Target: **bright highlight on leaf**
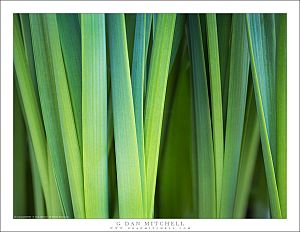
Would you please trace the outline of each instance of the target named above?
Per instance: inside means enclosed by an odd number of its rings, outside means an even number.
[[[14,96],[14,216],[37,216],[41,218],[246,218],[287,218],[287,63],[286,59],[287,37],[286,14],[164,14],[159,13],[117,14],[29,14],[14,14],[13,32]]]
[[[83,163],[84,185],[85,209],[87,218],[108,218],[108,170],[107,127],[107,82],[106,59],[105,17],[105,14],[83,14],[81,18],[82,40],[82,98],[83,142]]]
[[[125,19],[124,14],[107,14],[108,28],[111,72],[112,92],[112,97],[114,124],[115,148],[116,156],[116,160],[119,206],[119,214],[120,218],[135,218],[144,217],[140,171],[139,157],[134,113],[134,109],[132,93],[132,88],[130,78],[130,71],[127,46],[126,37]]]

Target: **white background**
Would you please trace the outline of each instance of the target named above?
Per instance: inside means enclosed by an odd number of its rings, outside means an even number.
[[[58,13],[63,12],[77,12],[106,13],[111,12],[134,13],[139,12],[156,13],[160,12],[202,13],[210,12],[219,13],[247,12],[274,13],[284,12],[288,13],[287,25],[288,37],[287,43],[288,67],[288,188],[288,219],[284,220],[190,220],[181,220],[193,230],[214,231],[218,230],[227,231],[257,230],[280,231],[298,231],[299,227],[299,12],[299,2],[295,1],[272,2],[236,1],[228,2],[222,1],[200,2],[190,1],[178,2],[163,1],[127,2],[123,1],[119,2],[88,2],[70,1],[64,2],[58,1],[42,2],[34,1],[30,2],[2,1],[1,6],[1,229],[6,231],[11,230],[33,231],[52,230],[70,230],[77,231],[108,230],[122,220],[55,220],[13,219],[13,105],[13,13],[44,12]]]

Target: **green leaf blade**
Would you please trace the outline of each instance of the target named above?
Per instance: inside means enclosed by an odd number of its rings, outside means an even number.
[[[145,144],[147,187],[147,197],[148,217],[153,217],[154,209],[154,197],[156,182],[157,171],[159,151],[161,132],[165,97],[169,68],[172,45],[174,30],[175,26],[176,14],[158,14],[155,29],[155,34],[151,57],[148,80],[145,115]]]
[[[251,64],[255,94],[259,123],[263,151],[263,155],[266,175],[270,201],[271,213],[273,218],[282,218],[275,174],[271,147],[270,142],[271,139],[269,125],[270,120],[269,116],[271,111],[269,105],[272,93],[268,91],[272,84],[271,79],[275,78],[271,76],[267,76],[271,73],[267,73],[267,50],[264,39],[267,37],[263,30],[263,16],[259,14],[246,14],[247,23],[249,47],[251,58]]]
[[[236,193],[234,211],[233,218],[245,218],[246,216],[249,198],[252,184],[255,165],[257,158],[258,151],[260,139],[259,136],[259,129],[256,109],[254,92],[253,87],[252,80],[249,76],[248,84],[247,99],[245,115],[243,134],[240,159],[239,163],[239,167]]]
[[[276,45],[276,70],[277,102],[277,158],[276,171],[276,176],[278,187],[279,196],[282,213],[282,218],[287,218],[287,14],[277,14],[276,17],[276,26],[277,30]]]
[[[82,14],[81,18],[82,38],[82,68],[83,72],[82,77],[82,104],[83,134],[83,160],[84,182],[84,189],[86,216],[88,218],[108,218],[108,170],[107,127],[107,88],[106,53],[105,24],[105,18],[104,14]]]
[[[29,14],[19,14],[20,16],[21,25],[24,44],[26,56],[29,66],[31,77],[33,81],[34,87],[36,94],[37,97],[38,95],[38,89],[37,84],[36,73],[34,63],[33,49],[32,44],[32,38],[31,34],[30,25]],[[40,107],[40,104],[39,99],[37,99],[39,104]]]
[[[241,14],[237,14],[233,16],[232,23],[232,37],[229,80],[228,101],[226,131],[223,177],[222,193],[220,217],[223,218],[232,218],[234,207],[234,200],[236,191],[237,179],[241,147],[246,102],[249,67],[249,57],[245,16]]]
[[[66,163],[64,155],[64,149],[62,139],[58,109],[58,104],[56,98],[56,93],[53,69],[51,58],[49,43],[48,44],[49,38],[45,33],[44,16],[40,14],[30,14],[30,19],[32,35],[33,50],[36,69],[37,82],[38,86],[42,112],[48,145],[50,151],[51,161],[53,165],[47,167],[52,167],[58,188],[65,215],[69,217],[73,217],[72,203],[70,199],[70,194],[68,177],[66,169]]]
[[[141,176],[142,192],[144,211],[146,212],[146,187],[145,159],[144,152],[144,124],[143,120],[144,110],[144,85],[146,61],[145,49],[146,37],[146,14],[137,14],[136,19],[136,23],[135,34],[133,55],[132,72],[132,84],[133,98],[135,118],[136,130],[137,139],[139,156],[140,172]]]
[[[222,183],[223,169],[223,161],[224,143],[222,107],[221,81],[220,76],[219,51],[218,44],[217,23],[215,14],[206,14],[207,28],[208,46],[209,60],[210,80],[211,102],[213,133],[214,152],[215,158],[216,185],[216,189],[217,195],[216,194],[217,208],[217,214],[220,210],[221,196]]]
[[[110,54],[111,76],[112,86],[112,98],[114,125],[115,145],[116,156],[117,176],[119,207],[119,214],[120,218],[139,218],[143,217],[142,192],[137,141],[132,92],[126,37],[125,18],[123,14],[108,14],[107,17]]]
[[[217,208],[216,201],[215,172],[212,133],[210,111],[205,63],[201,26],[199,16],[194,14],[188,16],[189,30],[189,43],[193,74],[192,78],[193,86],[194,120],[195,126],[195,130],[194,132],[196,149],[197,159],[198,185],[198,217],[203,218],[214,218],[217,216],[216,212]]]
[[[80,150],[71,101],[62,54],[58,29],[56,15],[52,14],[46,14],[45,19],[46,31],[49,37],[51,58],[52,58],[54,68],[54,75],[56,90],[61,128],[64,147],[71,194],[75,219],[76,218],[85,218],[84,193],[83,178],[82,157]]]
[[[52,161],[52,156],[48,153],[50,153],[49,146],[47,147],[48,155],[48,161],[49,185],[51,197],[51,206],[49,210],[47,210],[47,215],[54,218],[58,218],[64,216],[65,214],[63,211],[62,205],[61,202],[61,197],[59,196],[59,192],[57,186],[54,174],[54,169]],[[71,216],[67,215],[67,218]]]
[[[14,38],[13,43],[14,48],[13,51],[14,67],[15,67],[18,84],[22,98],[23,103],[29,132],[31,136],[34,149],[36,156],[37,164],[41,179],[41,182],[44,194],[47,207],[50,204],[48,171],[46,143],[45,133],[43,127],[42,118],[39,112],[37,100],[34,89],[34,85],[30,76],[30,73],[27,61],[26,59],[24,46],[22,40],[20,23],[17,15],[15,13],[13,24],[13,34]]]
[[[82,80],[81,75],[82,71],[81,66],[82,61],[80,33],[81,33],[77,14],[57,14],[57,21],[59,32],[61,45],[68,83],[71,99],[75,122],[80,148],[82,151]]]

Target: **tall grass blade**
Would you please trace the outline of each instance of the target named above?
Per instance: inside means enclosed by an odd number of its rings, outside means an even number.
[[[232,218],[233,214],[238,172],[243,130],[245,109],[246,103],[247,89],[249,70],[249,58],[246,25],[245,16],[241,14],[234,14],[232,21],[232,38],[230,60],[229,87],[228,94],[228,104],[226,128],[225,148],[222,191],[220,218]]]
[[[266,124],[272,156],[274,171],[276,168],[276,112],[276,72],[275,68],[276,62],[276,40],[275,23],[275,19],[274,14],[249,14],[249,20],[251,27],[253,24],[253,30],[251,30],[253,37],[253,43],[258,42],[255,44],[253,44],[254,54],[256,58],[256,62],[260,62],[257,66],[257,70],[259,77],[261,74],[262,78],[258,78],[259,82],[262,92],[262,102],[265,115]],[[262,48],[258,54],[256,48]],[[265,68],[260,67],[260,63],[261,65]]]
[[[49,183],[48,176],[47,152],[46,149],[46,139],[41,116],[39,110],[37,99],[34,89],[34,85],[31,78],[28,63],[26,59],[25,51],[24,46],[22,40],[20,23],[17,15],[14,13],[13,20],[13,37],[14,35],[13,44],[13,55],[14,65],[16,72],[17,79],[25,112],[26,119],[29,133],[30,133],[36,157],[38,168],[40,174],[42,186],[47,206],[50,202],[49,190],[48,183]]]
[[[216,190],[217,214],[220,210],[221,196],[222,180],[223,172],[223,161],[224,143],[223,126],[222,105],[221,82],[220,75],[219,52],[218,44],[217,23],[216,18],[216,14],[207,14],[206,20],[207,24],[208,51],[209,57],[210,82],[211,102],[212,117],[213,137],[214,146],[215,164],[216,186]]]
[[[280,204],[283,218],[287,218],[287,14],[280,14],[276,16],[276,57],[276,91],[277,95],[276,99],[277,105],[277,153],[276,174],[279,196]]]
[[[273,159],[276,157],[271,155],[277,152],[271,148],[273,148],[272,144],[276,143],[276,138],[274,134],[274,126],[276,131],[276,119],[274,122],[274,117],[276,116],[276,112],[271,105],[276,104],[275,87],[275,74],[273,68],[272,59],[275,54],[274,50],[272,47],[274,44],[272,15],[252,14],[247,14],[246,18],[247,20],[248,37],[249,43],[249,48],[251,56],[251,64],[254,87],[259,123],[263,151],[263,155],[270,202],[271,212],[273,218],[280,218],[282,217],[275,174]]]
[[[28,136],[29,144],[29,153],[30,157],[31,169],[33,185],[34,199],[34,203],[35,215],[42,218],[46,216],[46,213],[44,196],[41,183],[40,176],[38,170],[36,159],[35,157],[33,145],[31,140],[30,136]]]
[[[82,14],[81,18],[82,38],[82,68],[83,72],[82,77],[82,104],[83,134],[83,155],[85,206],[87,218],[108,218],[108,169],[107,126],[107,83],[106,60],[105,14]]]
[[[157,23],[155,31],[155,36],[153,44],[148,78],[150,79],[147,88],[145,119],[145,143],[146,165],[147,187],[147,201],[148,217],[153,217],[154,209],[154,200],[156,181],[158,161],[161,134],[163,114],[166,90],[171,52],[176,18],[176,14],[159,14],[157,17]]]
[[[195,133],[194,131],[197,160],[198,184],[198,217],[203,218],[214,218],[217,216],[216,211],[216,198],[215,175],[215,170],[212,135],[211,121],[209,101],[205,63],[201,27],[199,15],[191,14],[188,18],[189,47],[192,65],[192,69],[193,97],[194,113]]]
[[[236,218],[245,218],[247,210],[253,177],[254,170],[259,146],[259,129],[256,109],[254,92],[253,87],[252,80],[249,76],[248,83],[247,100],[246,107],[244,125],[239,166],[238,177],[235,200],[234,212],[233,217]]]
[[[34,212],[36,216],[45,216],[46,214],[45,203],[43,191],[41,183],[40,176],[34,152],[34,149],[31,137],[29,132],[28,134],[28,124],[26,120],[26,116],[24,107],[23,102],[19,99],[21,99],[21,95],[19,87],[16,83],[17,79],[15,71],[15,67],[14,69],[14,117],[17,117],[19,115],[18,111],[20,106],[23,115],[22,120],[26,126],[27,136],[27,140],[23,141],[24,142],[28,142],[29,164],[31,174],[32,182],[33,194]],[[18,203],[16,202],[28,195],[19,190],[15,190],[14,186],[14,191],[18,191],[18,194],[14,194],[14,207],[22,207],[22,203]],[[14,119],[14,127],[18,131],[13,135],[19,137],[22,133],[22,125],[18,119]],[[28,180],[27,179],[23,180],[19,176],[14,174],[14,178],[18,178],[19,181],[14,180],[14,184],[22,188],[22,184],[18,183],[20,182],[26,184]],[[18,149],[14,149],[14,152],[26,151],[25,143],[24,143],[24,147],[21,145],[13,145]],[[22,173],[23,168],[15,167],[15,162],[20,163],[19,159],[14,162],[14,171],[17,170],[16,173]],[[22,145],[22,139],[14,138],[14,143],[20,143],[20,141]],[[30,203],[28,199],[24,198],[26,202]],[[19,214],[14,211],[14,215],[19,215]],[[26,177],[26,174],[22,174],[22,177]],[[25,214],[23,215],[28,215],[28,212]],[[27,162],[23,162],[24,165]],[[22,194],[22,196],[18,195],[19,194]],[[23,154],[21,160],[24,156]],[[29,171],[27,169],[26,173]],[[30,185],[27,186],[30,188]],[[15,152],[14,157],[15,159]]]
[[[140,173],[138,149],[134,113],[134,109],[130,76],[130,72],[127,47],[125,23],[125,18],[123,14],[108,14],[107,19],[110,56],[112,91],[112,97],[114,126],[115,144],[116,158],[117,174],[119,213],[120,218],[139,218],[143,216],[142,191]]]
[[[47,208],[47,215],[51,218],[59,218],[65,215],[63,211],[59,194],[55,178],[54,174],[54,170],[52,161],[52,157],[50,154],[49,145],[47,150],[48,152],[48,163],[49,185],[51,197],[51,206],[48,210]]]
[[[144,110],[144,85],[146,61],[145,51],[146,35],[146,14],[136,14],[136,23],[134,43],[133,59],[132,68],[132,84],[133,98],[135,118],[136,131],[138,147],[139,158],[140,172],[141,178],[142,192],[144,211],[146,210],[146,182],[144,150],[144,124],[143,120]]]
[[[32,40],[37,79],[40,98],[42,112],[47,139],[47,141],[49,148],[54,170],[54,174],[58,187],[59,195],[62,201],[64,213],[69,217],[73,217],[72,203],[70,199],[70,194],[68,177],[66,169],[66,163],[64,155],[64,149],[62,139],[58,109],[58,104],[56,98],[56,92],[53,72],[54,68],[52,64],[49,43],[49,38],[45,33],[45,29],[43,15],[39,14],[30,14],[30,20],[32,35]],[[48,164],[48,167],[52,167],[52,165]]]
[[[74,213],[75,218],[85,218],[84,195],[82,157],[80,150],[74,117],[66,74],[65,70],[60,41],[56,17],[56,14],[47,14],[45,17],[45,26],[46,28],[45,33],[49,39],[50,49],[50,53],[54,69],[53,68],[55,82],[61,128],[67,167]]]
[[[82,94],[81,61],[82,56],[81,51],[81,34],[79,22],[77,14],[57,14],[57,21],[59,32],[61,45],[68,83],[73,111],[78,139],[81,151],[82,151]]]
[[[31,76],[34,85],[35,93],[36,91],[36,96],[38,96],[38,89],[36,75],[33,51],[32,43],[32,39],[30,27],[29,14],[19,14],[20,18],[21,25],[25,52],[29,67]],[[38,97],[37,101],[38,99],[39,108],[40,106],[40,102]]]

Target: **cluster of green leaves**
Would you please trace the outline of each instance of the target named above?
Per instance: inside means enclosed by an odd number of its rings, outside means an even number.
[[[83,218],[229,218],[262,217],[287,218],[286,181],[287,131],[286,14],[134,14],[14,14],[14,42],[14,216],[33,215],[44,217]]]

